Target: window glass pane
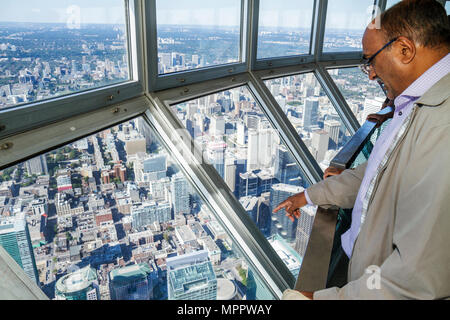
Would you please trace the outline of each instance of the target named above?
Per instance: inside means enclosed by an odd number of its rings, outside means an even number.
[[[328,167],[330,162],[338,152],[347,142],[350,138],[350,134],[323,90],[317,80],[313,73],[308,73],[265,81],[266,85],[274,96],[280,106],[320,166],[323,170]]]
[[[358,121],[361,125],[365,122],[368,115],[379,111],[386,97],[379,85],[376,81],[369,80],[368,76],[362,72],[357,66],[353,68],[334,69],[328,70],[328,71],[343,95]]]
[[[286,217],[284,211],[272,215],[273,209],[288,197],[304,190],[309,185],[304,174],[287,149],[281,142],[277,131],[273,128],[246,86],[244,86],[173,106],[173,109],[203,152],[204,158],[215,168],[255,223],[279,254],[293,274],[297,277],[309,237],[315,213],[315,207],[303,207],[301,218],[293,223]]]
[[[179,169],[177,165],[141,117],[83,139],[0,172],[0,243],[50,298],[63,299],[139,300],[190,299],[274,299],[240,252],[239,245],[224,231],[223,227]]]
[[[298,1],[293,0],[285,1],[261,0],[260,4],[259,28],[258,37],[258,52],[257,56],[259,59],[273,57],[277,57],[304,54],[309,54],[311,32],[313,5],[313,1],[307,0]]]
[[[400,0],[388,0],[386,5],[386,9],[388,9],[394,5],[400,2]]]
[[[373,7],[373,0],[356,1],[346,0],[329,0],[328,5],[323,50],[324,52],[347,51],[362,51],[362,46],[361,42],[364,31],[371,20]]]
[[[240,62],[240,48],[241,0],[194,0],[190,1],[180,0],[156,0],[157,16],[158,56],[158,73],[162,74],[223,64]]]
[[[22,0],[3,2],[0,12],[0,108],[9,107],[100,87],[124,81],[129,79],[125,9],[123,0],[107,0],[93,1],[81,0],[76,2],[65,0],[56,1],[48,0],[38,1]]]
[[[445,5],[445,8],[448,15],[450,15],[450,3],[448,0]]]

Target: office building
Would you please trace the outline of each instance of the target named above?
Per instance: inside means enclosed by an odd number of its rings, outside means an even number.
[[[340,142],[340,132],[341,124],[339,121],[333,120],[326,120],[328,121],[324,121],[324,131],[328,132],[331,141],[332,141],[334,149],[335,149],[339,146]]]
[[[276,252],[286,265],[293,275],[295,277],[297,277],[300,270],[301,265],[302,261],[302,256],[287,243],[285,239],[282,238],[279,234],[275,234],[268,239],[269,242]]]
[[[304,105],[303,120],[302,124],[304,129],[309,131],[311,127],[317,125],[318,121],[318,116],[319,100],[316,98],[306,98],[305,101]]]
[[[301,215],[298,220],[295,241],[295,249],[300,255],[302,258],[305,255],[308,243],[311,233],[314,221],[315,213],[315,206],[306,206],[301,208]]]
[[[96,270],[88,266],[68,274],[64,276],[57,280],[55,287],[55,300],[100,300],[98,281]]]
[[[175,257],[167,258],[167,274],[168,300],[217,300],[217,279],[211,263],[208,258],[208,252],[205,250],[195,252]]]
[[[318,130],[311,133],[312,140],[311,145],[311,152],[315,158],[319,163],[323,161],[325,157],[326,152],[328,151],[329,141],[329,133],[323,130]]]
[[[39,285],[39,278],[29,230],[25,218],[24,214],[20,214],[12,217],[0,217],[0,244],[10,255],[25,272],[31,280],[35,282]]]
[[[171,212],[171,207],[170,203],[164,202],[147,201],[149,202],[138,203],[134,205],[131,209],[132,225],[134,229],[138,230],[155,222],[161,223],[166,222],[172,219]]]
[[[109,272],[109,287],[111,300],[149,300],[153,298],[153,288],[154,284],[153,281],[155,277],[154,273],[158,271],[152,269],[148,263],[140,263],[115,269]]]
[[[293,223],[283,212],[272,215],[271,235],[279,234],[280,235],[289,242],[293,242],[295,240],[297,224],[298,220],[296,218]],[[289,197],[305,190],[301,187],[285,184],[274,184],[272,188],[270,196],[271,212],[280,203],[285,200]]]
[[[180,172],[172,176],[170,186],[171,190],[174,215],[189,214],[191,209],[190,201],[189,184],[181,172]]]

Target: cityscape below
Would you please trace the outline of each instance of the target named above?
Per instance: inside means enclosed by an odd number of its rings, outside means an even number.
[[[184,299],[239,300],[274,299],[235,241],[224,229],[212,209],[207,206],[143,118],[138,118],[0,171],[0,244],[51,299],[82,300],[179,300]],[[305,176],[256,101],[247,85],[172,106],[172,110],[201,150],[204,160],[212,165],[295,277],[299,273],[314,219],[315,207],[303,207],[301,218],[292,222],[282,213],[272,215],[272,210],[287,197],[300,192],[309,186]],[[0,110],[130,80],[125,26],[105,25],[87,25],[79,29],[69,29],[60,24],[0,23]],[[331,160],[350,138],[350,134],[312,72],[264,82],[320,167],[326,169]],[[158,29],[158,73],[165,74],[240,61],[240,28],[215,28],[198,30],[199,27],[161,25]],[[358,121],[362,124],[369,113],[378,112],[384,99],[381,90],[356,68],[328,70]],[[260,33],[261,58],[309,53],[309,32],[276,31],[268,29]],[[360,50],[361,31],[337,31],[330,34],[324,46],[330,50]]]

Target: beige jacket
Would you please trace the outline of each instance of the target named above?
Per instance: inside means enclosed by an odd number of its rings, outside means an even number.
[[[393,152],[377,179],[368,208],[367,215],[355,243],[348,270],[348,283],[341,288],[331,288],[314,292],[314,299],[450,299],[450,216],[450,74],[447,74],[415,103],[409,127]],[[330,177],[308,188],[308,195],[313,203],[319,205],[336,205],[343,208],[352,208],[354,204],[365,171],[366,163],[354,169],[345,170],[341,175]]]

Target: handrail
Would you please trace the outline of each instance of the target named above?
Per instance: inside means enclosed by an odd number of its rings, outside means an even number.
[[[338,153],[332,160],[330,163],[330,167],[334,167],[338,169],[348,169],[369,140],[376,129],[376,122],[369,121],[367,120],[357,131],[350,140]],[[387,106],[375,114],[381,115],[386,115],[394,110],[391,106]]]

